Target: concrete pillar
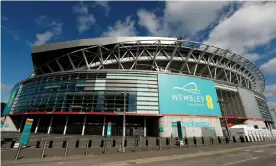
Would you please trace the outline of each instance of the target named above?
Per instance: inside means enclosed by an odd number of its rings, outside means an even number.
[[[159,136],[162,137],[171,137],[172,131],[172,123],[171,119],[167,116],[163,116],[165,117],[161,117],[159,120]]]
[[[52,115],[50,122],[48,129],[47,135],[48,134],[50,134],[53,120],[53,116]]]
[[[146,117],[144,117],[144,136],[145,138],[147,134],[146,121]]]
[[[102,136],[104,136],[105,130],[106,116],[104,116],[103,123],[102,132]]]
[[[82,131],[82,135],[84,135],[86,122],[86,116],[85,114],[84,119]]]
[[[35,129],[35,133],[37,133],[40,121],[40,116],[39,118]]]
[[[69,117],[67,115],[65,124],[63,134],[64,136],[66,133],[68,121]]]

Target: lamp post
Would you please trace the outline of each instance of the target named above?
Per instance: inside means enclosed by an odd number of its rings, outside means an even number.
[[[230,139],[230,135],[228,125],[228,121],[226,117],[225,116],[225,112],[223,112],[227,110],[224,109],[224,105],[225,101],[224,100],[219,98],[218,102],[221,104],[223,114],[226,127],[227,134],[229,139]]]
[[[127,92],[125,91],[120,93],[123,95],[124,95],[124,102],[123,117],[123,127],[122,140],[121,147],[122,145],[121,150],[121,152],[124,153],[125,151],[124,143],[125,141],[125,127],[126,119],[125,115],[126,109],[126,98]]]

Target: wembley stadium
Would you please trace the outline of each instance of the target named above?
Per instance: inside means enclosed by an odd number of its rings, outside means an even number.
[[[122,135],[123,116],[126,118],[126,135],[131,136],[135,135],[168,137],[177,135],[176,122],[180,120],[185,136],[201,136],[205,133],[211,133],[217,136],[225,135],[227,128],[239,124],[247,125],[259,129],[271,129],[275,127],[263,93],[265,86],[265,79],[259,68],[241,55],[235,54],[230,50],[196,42],[175,38],[153,37],[109,37],[105,38],[84,39],[36,46],[32,48],[32,58],[34,71],[30,76],[13,87],[10,98],[3,112],[2,123],[6,124],[1,131],[22,131],[26,118],[34,118],[32,133],[47,133],[91,135],[105,135],[108,121],[112,124],[111,135],[116,136]]]

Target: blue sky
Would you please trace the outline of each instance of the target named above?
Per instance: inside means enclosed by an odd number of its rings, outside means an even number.
[[[157,2],[109,2],[105,1],[91,2],[77,2],[1,2],[1,93],[1,100],[6,101],[9,95],[9,91],[13,85],[29,76],[33,70],[31,55],[31,47],[34,45],[86,38],[109,36],[162,36],[177,37],[183,35],[186,39],[198,41],[225,48],[242,55],[251,60],[261,69],[265,76],[267,88],[264,94],[268,97],[269,107],[276,107],[276,25],[275,17],[276,13],[276,2],[248,2],[244,3],[238,2],[167,2],[163,1]]]

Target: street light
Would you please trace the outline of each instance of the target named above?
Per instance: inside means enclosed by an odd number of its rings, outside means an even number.
[[[223,112],[227,110],[224,109],[224,104],[225,102],[222,97],[222,100],[220,97],[218,101],[221,105],[222,106],[222,110],[223,114],[226,127],[227,134],[229,139],[230,139],[230,135],[228,126],[228,122],[226,121],[228,121],[226,117],[225,116],[225,112]]]
[[[125,151],[124,143],[125,141],[125,127],[126,119],[125,115],[126,109],[126,98],[127,92],[125,91],[120,93],[123,95],[124,95],[124,105],[123,120],[123,127],[122,140],[121,147],[122,145],[121,150],[121,152],[124,153]]]

